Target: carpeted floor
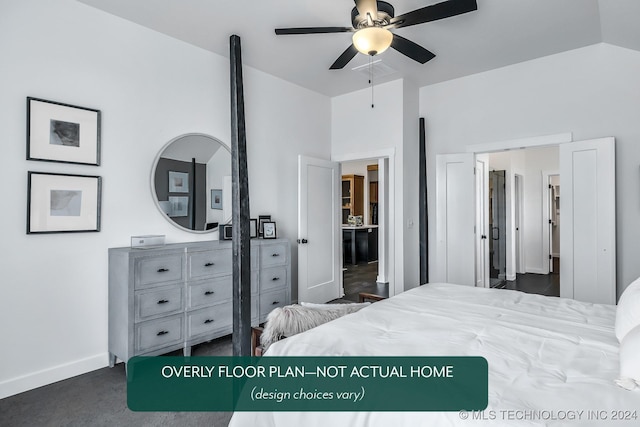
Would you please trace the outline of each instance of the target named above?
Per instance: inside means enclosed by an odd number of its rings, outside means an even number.
[[[85,427],[99,426],[144,426],[227,427],[232,414],[227,412],[134,412],[129,410],[126,403],[126,377],[123,363],[111,368],[104,368],[85,374],[0,400],[0,427],[61,426]],[[345,297],[338,302],[347,302],[358,301],[359,292],[368,292],[388,296],[387,285],[378,285],[375,280],[377,276],[377,263],[365,264],[350,267],[344,273]],[[232,354],[231,337],[228,336],[193,347],[193,356],[228,356]],[[181,355],[179,351],[168,355]]]
[[[128,409],[126,402],[126,380],[124,365],[120,363],[113,368],[104,368],[85,374],[0,400],[0,427],[35,426],[76,426],[81,427],[104,426],[122,426],[149,427],[153,426],[208,427],[227,427],[232,414],[228,412],[133,412]],[[228,356],[232,355],[231,337],[227,336],[192,348],[194,356]],[[181,355],[180,351],[169,355]]]

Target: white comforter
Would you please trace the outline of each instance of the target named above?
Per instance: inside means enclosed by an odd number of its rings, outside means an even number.
[[[286,412],[260,413],[251,412],[235,413],[230,426],[325,427],[359,426],[384,427],[506,425],[610,425],[623,426],[640,425],[640,392],[623,390],[614,383],[619,371],[618,352],[619,345],[614,334],[615,306],[585,303],[568,299],[547,297],[506,290],[485,289],[446,284],[429,284],[406,292],[390,299],[375,303],[365,309],[279,342],[270,347],[268,355],[280,356],[285,355],[341,356],[366,355],[393,356],[399,355],[444,356],[472,355],[485,357],[489,365],[489,406],[482,414],[460,414],[456,412],[335,412],[294,413]],[[638,418],[619,421],[619,417],[631,416],[635,410]]]

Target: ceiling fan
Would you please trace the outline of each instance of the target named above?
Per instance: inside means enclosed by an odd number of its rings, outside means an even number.
[[[454,16],[477,10],[477,0],[449,0],[421,8],[398,16],[394,16],[394,9],[392,5],[384,1],[368,0],[355,0],[356,7],[351,11],[352,27],[324,27],[286,28],[276,29],[275,34],[280,35],[313,34],[349,32],[353,32],[352,43],[338,58],[329,69],[341,69],[360,52],[364,54],[373,56],[381,53],[389,47],[422,64],[434,58],[435,54],[407,39],[391,32],[390,30],[424,23]]]

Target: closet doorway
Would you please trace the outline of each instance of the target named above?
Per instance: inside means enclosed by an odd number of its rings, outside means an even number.
[[[489,247],[489,269],[490,287],[504,287],[506,280],[506,265],[507,261],[506,240],[507,227],[506,222],[506,195],[505,170],[491,170],[489,173],[489,228],[490,232]]]

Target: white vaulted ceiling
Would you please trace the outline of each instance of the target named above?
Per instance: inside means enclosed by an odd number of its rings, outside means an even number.
[[[228,56],[228,38],[232,33],[241,36],[244,64],[320,93],[333,96],[364,88],[368,83],[366,75],[351,69],[368,63],[368,57],[359,53],[343,70],[328,70],[330,66],[351,42],[351,33],[275,36],[274,28],[321,26],[350,26],[350,12],[354,5],[353,0],[241,0],[223,1],[201,0],[77,0],[86,4],[218,54]],[[422,66],[391,49],[376,57],[396,72],[378,79],[377,83],[403,77],[422,86],[484,71],[601,42],[609,43],[640,51],[640,26],[635,22],[640,13],[640,0],[478,0],[478,10],[460,16],[400,29],[394,31],[435,53],[436,58]],[[435,0],[390,0],[397,15],[439,2]]]

